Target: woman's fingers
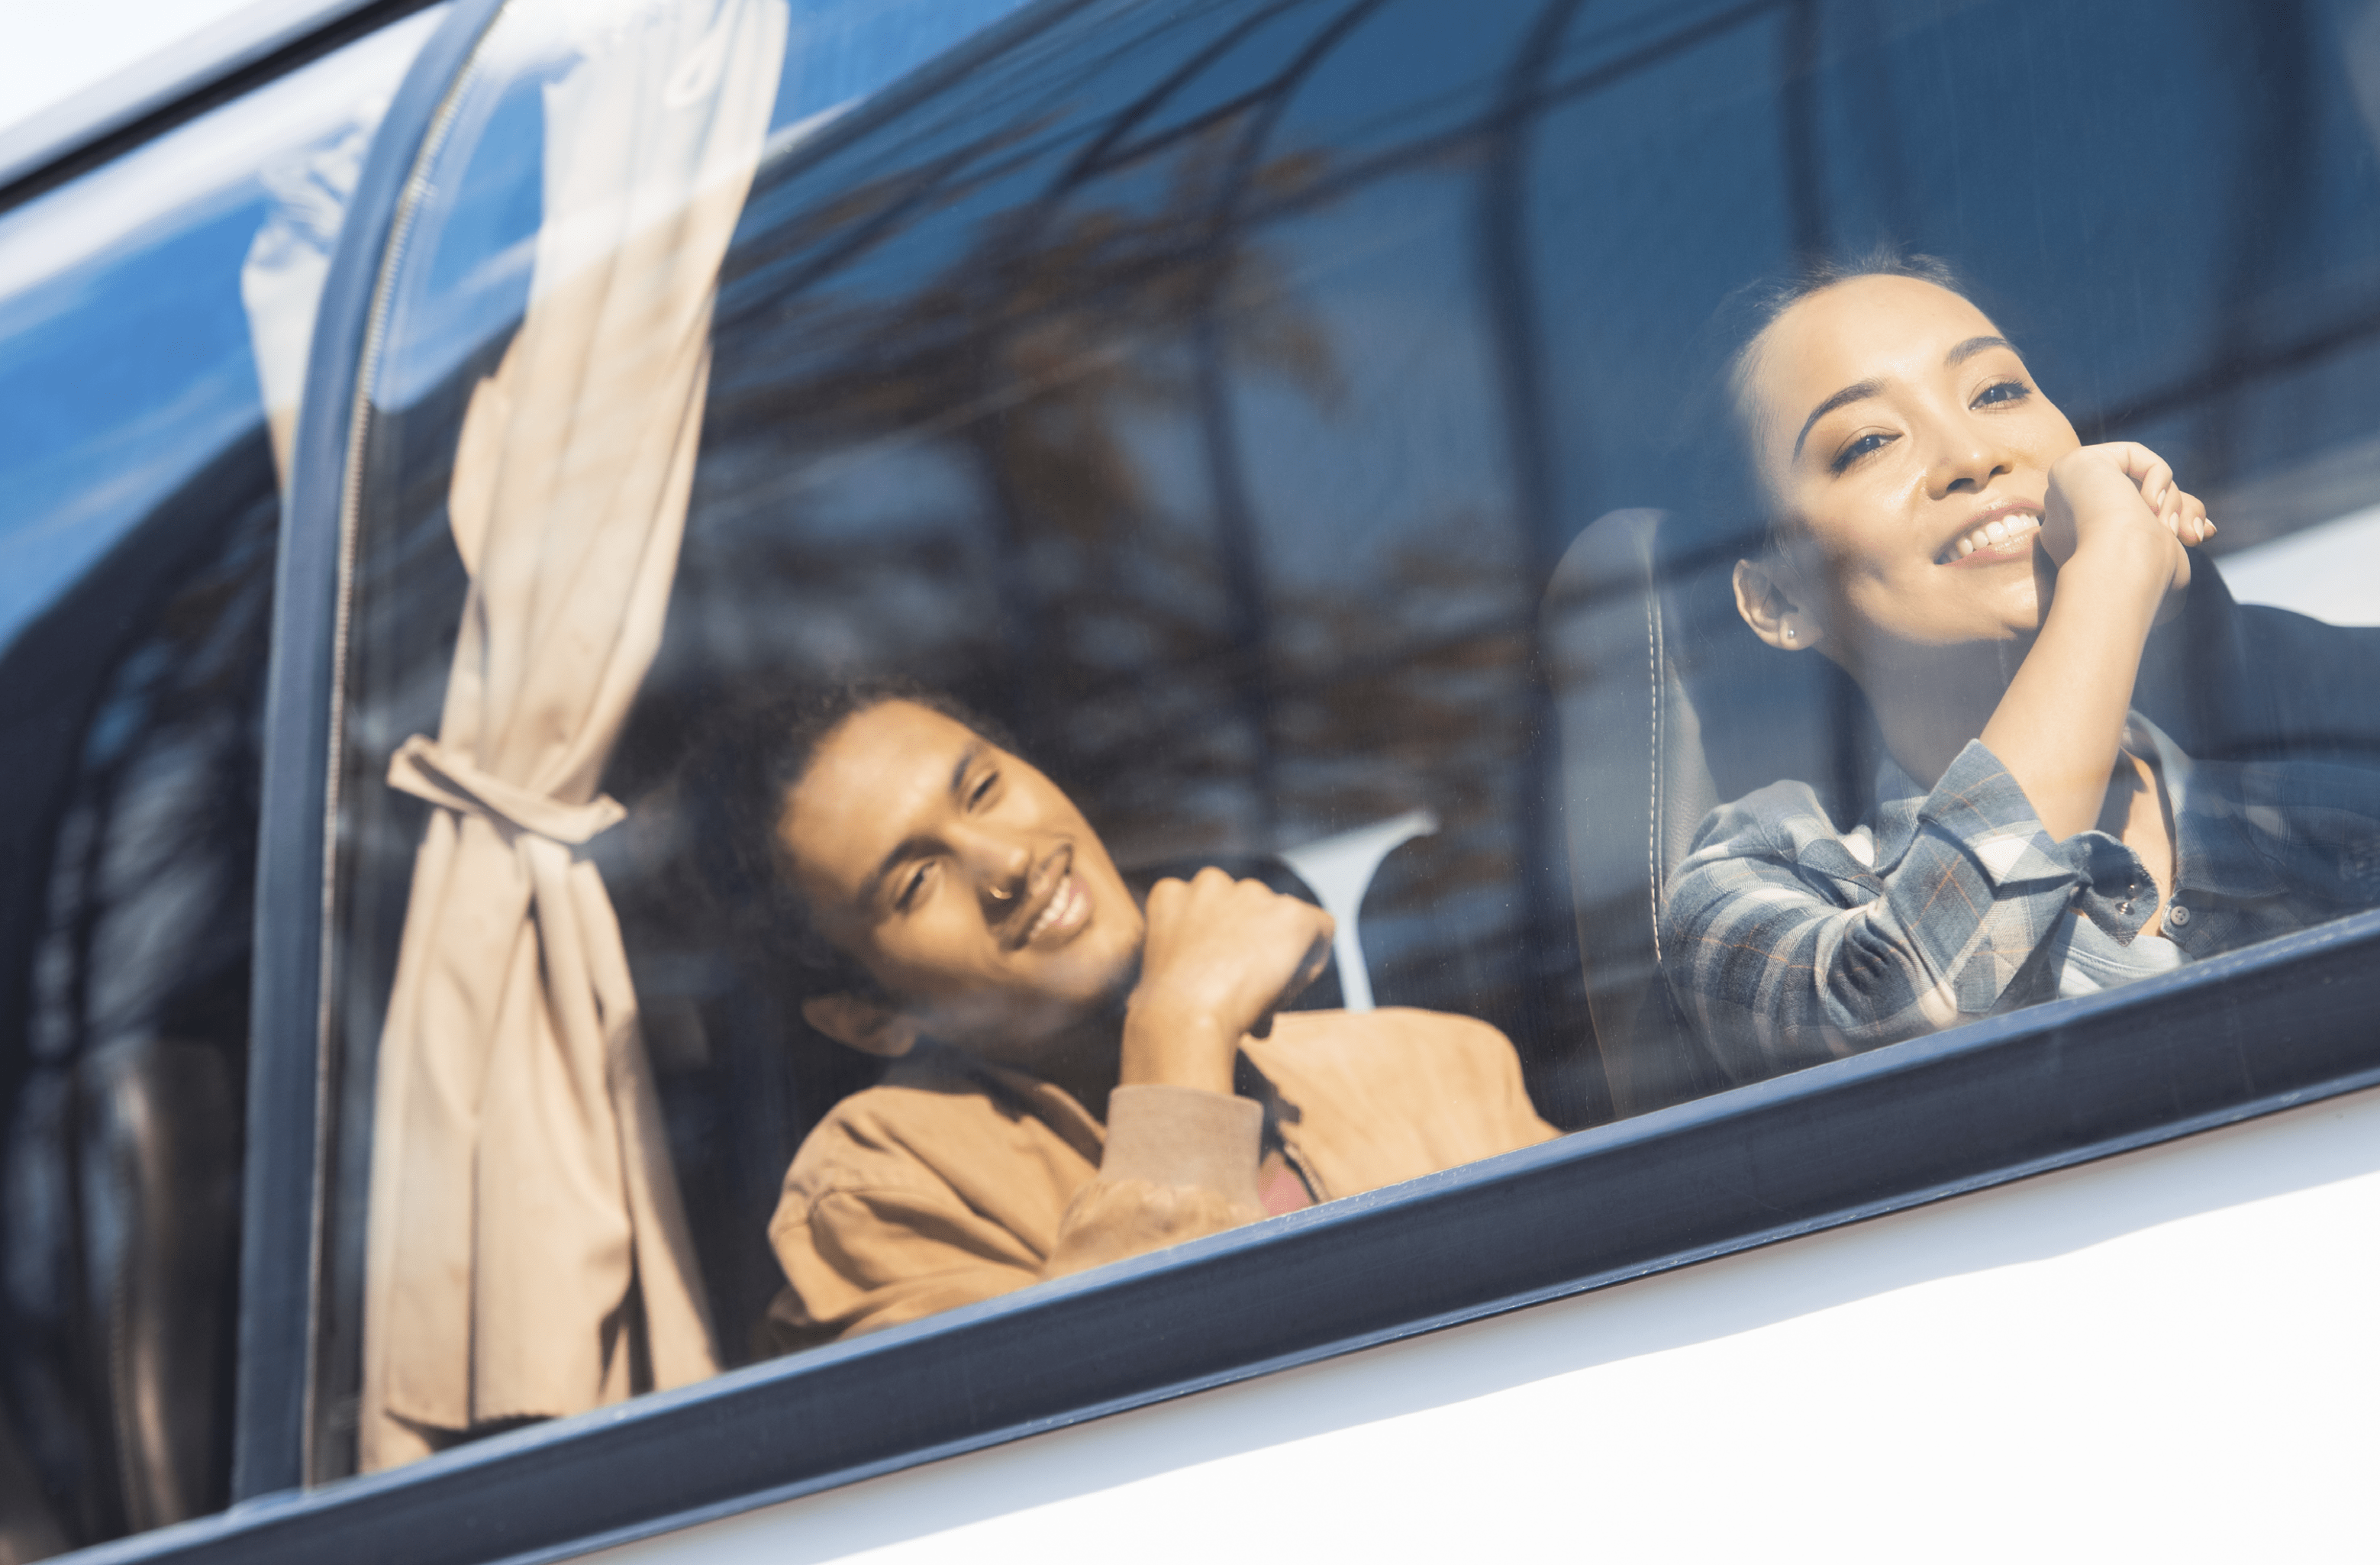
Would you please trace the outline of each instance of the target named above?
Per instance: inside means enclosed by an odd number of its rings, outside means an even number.
[[[2151,449],[2135,442],[2108,442],[2092,449],[2107,455],[2137,487],[2143,498],[2171,533],[2185,545],[2196,546],[2214,535],[2216,529],[2201,501],[2178,487],[2170,465]]]
[[[2207,516],[2204,503],[2196,497],[2176,488],[2159,516],[2178,540],[2187,546],[2196,546],[2203,543],[2216,532],[2216,526]]]
[[[2144,501],[2154,508],[2161,508],[2174,488],[2172,470],[2163,458],[2148,448],[2135,442],[2109,442],[2092,448],[2109,456],[2138,488]]]

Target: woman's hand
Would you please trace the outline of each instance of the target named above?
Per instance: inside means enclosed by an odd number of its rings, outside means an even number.
[[[2216,530],[2200,501],[2176,485],[2169,464],[2138,443],[2118,442],[2082,447],[2060,458],[2051,468],[2043,520],[2043,547],[2065,578],[2076,561],[2095,585],[2112,585],[2155,595],[2160,621],[2177,609],[2191,579],[2187,548],[2203,542]]]
[[[1149,893],[1140,977],[1128,1001],[1120,1078],[1123,1085],[1172,1084],[1230,1093],[1233,1063],[1242,1036],[1268,1029],[1272,1013],[1318,976],[1329,958],[1335,923],[1326,911],[1252,880],[1235,880],[1220,869],[1208,868],[1188,881],[1160,880]]]
[[[2095,824],[2104,806],[2145,641],[2153,623],[2177,609],[2191,579],[2188,549],[2214,531],[2201,503],[2174,485],[2169,467],[2149,450],[2133,443],[2113,443],[2070,451],[2051,467],[2042,525],[2042,549],[2057,565],[2041,629],[1981,737],[2024,790],[2049,836],[2062,840]]]

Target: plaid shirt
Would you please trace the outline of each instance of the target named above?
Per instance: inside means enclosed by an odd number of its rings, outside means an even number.
[[[1888,759],[1878,771],[1876,809],[1852,832],[1839,832],[1807,784],[1780,781],[1712,812],[1669,884],[1659,928],[1664,972],[1683,1010],[1731,1075],[1753,1080],[2069,993],[2082,992],[2311,926],[2380,903],[2380,772],[2320,763],[2195,763],[2136,713],[2126,742],[2158,771],[2173,811],[2177,876],[2162,939],[2137,937],[2159,904],[2155,883],[2137,854],[2096,829],[2053,841],[2016,781],[1981,742],[1971,742],[1929,792]]]

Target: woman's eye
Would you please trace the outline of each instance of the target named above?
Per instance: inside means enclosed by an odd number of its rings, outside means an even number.
[[[980,805],[989,797],[999,779],[1000,774],[995,770],[985,774],[969,794],[968,804],[970,807]]]
[[[902,882],[895,900],[896,911],[909,912],[922,894],[929,866],[921,864],[912,869]]]
[[[1840,474],[1859,460],[1891,443],[1897,436],[1877,432],[1864,435],[1853,441],[1840,452],[1831,464],[1831,471]]]
[[[1977,406],[2022,400],[2031,394],[2031,388],[2021,381],[2010,380],[1994,383],[1978,394],[1973,405]]]

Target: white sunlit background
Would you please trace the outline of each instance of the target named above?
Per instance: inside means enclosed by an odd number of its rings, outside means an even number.
[[[152,55],[186,42],[227,18],[252,7],[252,0],[0,0],[9,46],[0,53],[0,135]],[[275,0],[272,11],[294,10],[285,0]]]

